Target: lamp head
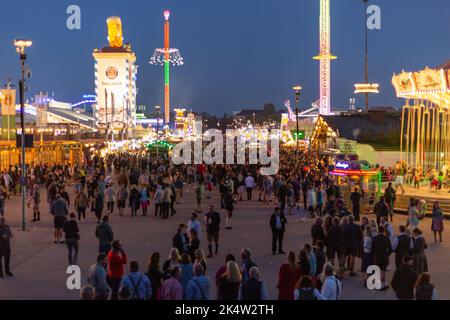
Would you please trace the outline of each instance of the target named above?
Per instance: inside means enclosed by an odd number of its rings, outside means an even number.
[[[21,39],[15,39],[14,42],[14,46],[15,46],[18,53],[23,53],[25,48],[31,47],[32,46],[32,42],[31,40]]]
[[[300,86],[294,86],[293,89],[294,91],[298,92],[302,90],[302,87]]]
[[[168,21],[170,17],[170,11],[169,10],[165,10],[164,13],[165,20]]]

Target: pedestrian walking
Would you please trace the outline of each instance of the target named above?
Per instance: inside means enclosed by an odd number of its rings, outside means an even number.
[[[433,233],[434,237],[434,242],[437,242],[437,235],[439,235],[439,242],[442,242],[442,234],[444,230],[444,215],[442,210],[440,207],[439,201],[435,201],[433,205],[432,216],[432,224],[431,229]]]
[[[87,280],[90,285],[95,289],[95,300],[107,300],[109,296],[110,290],[107,281],[107,273],[106,269],[108,264],[108,259],[106,254],[102,253],[97,256],[97,263],[93,265],[89,268],[88,278]]]
[[[278,248],[278,254],[285,254],[283,250],[283,241],[285,230],[286,230],[285,225],[287,223],[287,219],[285,217],[281,212],[280,207],[277,207],[272,215],[270,219],[270,226],[272,233],[272,252],[274,256],[277,252]]]
[[[70,213],[69,220],[65,222],[63,229],[65,236],[65,240],[68,250],[68,258],[69,266],[77,264],[77,260],[79,249],[78,242],[80,239],[79,228],[76,219],[76,213]]]
[[[97,225],[95,232],[95,234],[99,241],[99,253],[101,253],[108,254],[111,249],[112,245],[112,243],[114,240],[114,234],[112,229],[109,223],[109,216],[104,216],[101,223]]]
[[[215,245],[215,253],[217,256],[219,249],[219,240],[220,228],[221,220],[220,215],[215,209],[213,205],[210,205],[209,212],[204,216],[207,233],[208,249],[208,258],[213,258],[213,241]]]
[[[52,202],[50,210],[54,218],[54,243],[56,244],[60,243],[64,243],[63,236],[63,227],[66,221],[68,213],[68,207],[66,202],[62,199],[60,194],[57,194],[55,201]]]
[[[124,267],[127,263],[127,256],[124,250],[120,241],[116,239],[112,244],[112,250],[109,251],[108,256],[108,282],[111,289],[111,300],[117,300],[119,296],[117,296],[124,273]]]
[[[2,216],[0,219],[0,278],[3,278],[5,274],[7,276],[12,277],[13,275],[10,268],[11,248],[11,240],[14,236],[9,225],[6,224],[6,218]]]

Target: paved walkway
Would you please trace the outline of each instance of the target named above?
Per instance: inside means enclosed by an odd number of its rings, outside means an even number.
[[[12,263],[13,278],[0,279],[0,299],[78,299],[79,292],[66,289],[67,251],[65,245],[53,245],[53,224],[45,203],[41,204],[42,222],[34,224],[27,223],[28,232],[19,231],[21,218],[19,196],[7,201],[6,210],[8,221],[15,233],[15,237],[12,241],[13,250]],[[247,246],[253,250],[255,259],[261,270],[262,278],[267,284],[270,299],[277,299],[276,281],[279,267],[285,260],[284,256],[271,254],[271,235],[269,227],[269,220],[273,207],[254,201],[244,201],[237,205],[233,222],[234,230],[221,230],[221,239],[220,255],[208,260],[208,275],[213,278],[217,269],[222,265],[226,254],[232,253],[238,256],[241,248]],[[116,213],[112,215],[111,221],[116,237],[122,241],[130,260],[137,260],[140,264],[141,270],[145,270],[148,258],[154,250],[161,252],[162,260],[168,255],[171,245],[171,240],[179,223],[186,223],[194,206],[194,196],[192,188],[187,187],[181,205],[177,206],[178,214],[166,221],[154,217],[150,210],[150,216],[131,218],[129,212],[122,218]],[[446,232],[444,238],[445,242],[437,245],[431,241],[430,228],[431,220],[425,219],[421,224],[429,244],[427,252],[433,282],[436,286],[440,298],[450,298],[450,271],[448,267],[448,261],[450,257],[450,232]],[[81,233],[79,263],[83,273],[83,284],[85,284],[88,269],[95,261],[97,253],[97,240],[94,235],[96,222],[92,214],[88,213],[88,220],[80,223]],[[304,243],[310,242],[310,229],[312,221],[306,220],[301,212],[297,212],[292,216],[288,216],[287,232],[285,238],[285,251],[293,250],[298,254]],[[362,275],[344,279],[344,299],[394,299],[393,291],[379,292],[367,290],[362,287]],[[219,208],[219,196],[217,190],[206,204],[213,203]],[[395,227],[405,222],[406,217],[399,216],[395,218]],[[202,236],[204,240],[206,230],[202,229]],[[201,246],[206,249],[206,242],[202,241]],[[47,198],[42,191],[42,199]],[[211,297],[215,297],[215,287]]]

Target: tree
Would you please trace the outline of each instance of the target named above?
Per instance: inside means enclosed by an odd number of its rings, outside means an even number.
[[[276,108],[274,104],[272,103],[266,103],[263,108],[264,112],[264,113],[268,114],[272,114],[271,115],[276,113]]]

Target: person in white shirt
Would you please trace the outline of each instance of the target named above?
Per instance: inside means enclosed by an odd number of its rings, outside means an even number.
[[[201,225],[199,221],[197,219],[198,215],[195,212],[191,214],[191,218],[188,223],[187,228],[188,234],[189,234],[191,230],[195,230],[197,234],[198,239],[201,240]]]
[[[335,275],[333,266],[329,262],[324,265],[323,277],[324,277],[321,294],[325,300],[339,300],[342,294],[343,287],[341,282]]]
[[[252,174],[248,174],[248,175],[245,179],[245,184],[247,191],[247,200],[252,200],[252,193],[254,186],[255,188],[255,183],[254,178],[250,175]]]

